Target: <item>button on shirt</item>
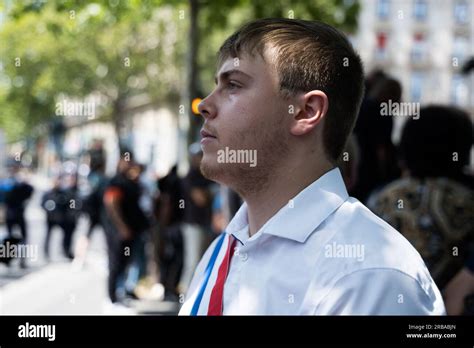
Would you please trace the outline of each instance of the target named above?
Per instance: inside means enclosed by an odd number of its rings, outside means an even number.
[[[446,314],[442,297],[419,254],[401,234],[375,215],[356,199],[349,197],[339,170],[335,168],[323,175],[292,199],[261,227],[257,233],[250,237],[247,216],[247,205],[243,204],[224,232],[232,235],[238,240],[224,287],[223,304],[223,314],[228,315],[439,315]],[[196,270],[180,314],[185,315],[190,313],[193,295],[201,286],[205,269],[216,245],[215,240],[204,255]]]

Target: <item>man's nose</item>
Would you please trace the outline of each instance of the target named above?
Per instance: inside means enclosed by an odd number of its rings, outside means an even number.
[[[216,115],[216,108],[212,101],[211,96],[212,98],[212,93],[209,95],[199,103],[198,108],[199,113],[206,119],[210,118],[214,118]]]

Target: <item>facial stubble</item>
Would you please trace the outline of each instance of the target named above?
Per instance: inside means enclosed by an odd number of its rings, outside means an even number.
[[[275,117],[271,123],[262,127],[254,127],[244,132],[234,133],[228,144],[220,144],[219,148],[223,150],[226,146],[232,148],[237,143],[239,148],[234,150],[256,150],[256,154],[258,159],[258,163],[255,167],[251,167],[248,163],[217,163],[217,156],[201,162],[201,170],[204,176],[209,179],[229,187],[235,191],[244,198],[267,189],[272,175],[276,173],[281,164],[285,159],[288,152],[288,135],[284,130],[282,117]]]

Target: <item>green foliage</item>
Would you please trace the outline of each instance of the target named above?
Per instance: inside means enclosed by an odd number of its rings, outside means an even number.
[[[118,117],[114,112],[114,105],[119,101],[125,103],[135,95],[147,95],[151,101],[166,101],[175,100],[183,93],[189,23],[189,0],[101,0],[91,1],[59,0],[55,1],[25,0],[10,2],[10,8],[0,7],[4,20],[0,27],[0,128],[6,129],[9,140],[18,139],[34,132],[36,126],[51,121],[55,116],[55,103],[64,96],[83,98],[92,94],[101,96],[106,102],[106,117]],[[288,17],[322,20],[347,31],[355,30],[359,6],[357,2],[348,0],[196,0],[199,7],[198,18],[199,39],[198,52],[198,81],[203,82],[200,89],[204,94],[212,88],[216,53],[223,40],[245,22],[255,18],[270,17]],[[184,18],[180,18],[179,13],[185,13]]]
[[[55,104],[61,96],[72,96],[82,98],[92,94],[101,96],[108,102],[110,113],[118,99],[125,100],[135,95],[147,94],[150,100],[164,100],[179,95],[183,82],[180,75],[185,46],[179,42],[179,37],[185,37],[186,27],[178,23],[177,10],[169,5],[162,5],[157,1],[102,1],[95,3],[64,1],[46,3],[32,1],[16,3],[0,31],[0,104],[1,116],[0,127],[5,129],[10,140],[29,134],[36,125],[54,118]]]
[[[279,17],[323,21],[351,34],[356,28],[360,4],[354,0],[262,0],[223,0],[219,1],[203,0],[201,4],[202,8],[200,20],[200,28],[203,44],[199,53],[198,63],[201,71],[202,89],[209,92],[214,83],[215,66],[208,63],[216,61],[216,53],[223,41],[243,24],[254,19],[262,18]]]

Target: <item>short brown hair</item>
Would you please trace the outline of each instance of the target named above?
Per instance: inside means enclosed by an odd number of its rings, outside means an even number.
[[[227,39],[220,48],[218,55],[218,65],[222,64],[224,60],[230,57],[237,57],[244,52],[252,56],[257,52],[263,57],[264,50],[269,45],[276,49],[275,64],[279,75],[280,89],[283,95],[293,95],[298,92],[308,92],[312,90],[320,90],[326,93],[330,102],[323,132],[323,144],[329,159],[335,162],[341,154],[357,118],[364,89],[363,78],[363,68],[361,60],[346,37],[336,29],[322,22],[279,18],[268,18],[253,21],[245,25]]]

